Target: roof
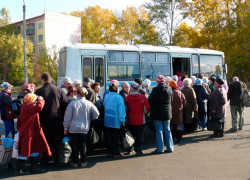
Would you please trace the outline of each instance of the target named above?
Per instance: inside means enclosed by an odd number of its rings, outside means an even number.
[[[171,52],[182,53],[201,54],[217,54],[224,55],[224,53],[220,51],[206,49],[194,48],[185,48],[177,46],[163,46],[143,45],[140,44],[136,45],[127,45],[109,44],[99,44],[77,43],[65,47],[75,49],[98,50],[117,51],[121,50],[126,51],[133,51],[160,52]]]

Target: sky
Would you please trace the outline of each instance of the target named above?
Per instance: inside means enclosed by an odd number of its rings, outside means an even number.
[[[52,12],[59,13],[64,12],[69,13],[73,11],[80,10],[80,11],[85,9],[86,7],[90,6],[94,6],[98,5],[102,8],[106,8],[120,11],[128,6],[133,6],[138,7],[145,3],[145,2],[149,2],[151,0],[24,0],[25,1],[26,9],[26,19],[34,17],[43,14],[44,10]],[[13,23],[18,21],[22,21],[23,17],[23,0],[4,0],[0,0],[0,9],[5,8],[10,12],[11,22]]]

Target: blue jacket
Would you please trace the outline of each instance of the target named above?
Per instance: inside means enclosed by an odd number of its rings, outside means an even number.
[[[121,123],[125,123],[125,119],[126,115],[124,101],[121,95],[117,93],[113,92],[108,92],[110,93],[106,95],[104,102],[105,111],[104,124],[106,127],[117,128],[119,129],[121,127]]]
[[[196,94],[197,100],[198,103],[205,102],[205,100],[209,98],[209,94],[205,88],[204,86],[200,85],[193,85],[193,88]]]

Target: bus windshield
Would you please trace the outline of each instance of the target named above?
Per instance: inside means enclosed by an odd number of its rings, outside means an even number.
[[[200,71],[201,73],[210,75],[215,74],[217,75],[218,74],[222,76],[223,76],[222,58],[222,56],[214,55],[200,55]]]

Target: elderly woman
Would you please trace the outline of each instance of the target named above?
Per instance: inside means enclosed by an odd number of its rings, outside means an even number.
[[[172,78],[170,76],[166,76],[165,79],[166,79],[166,83],[169,84],[170,82],[171,80],[172,82]]]
[[[11,94],[12,86],[7,82],[5,82],[1,84],[2,91],[0,95],[0,109],[1,119],[3,120],[5,127],[5,137],[9,137],[8,136],[11,132],[11,134],[14,139],[14,116],[12,106],[12,99]]]
[[[181,91],[184,95],[186,99],[187,103],[183,110],[184,118],[184,123],[185,131],[193,131],[194,129],[194,124],[197,122],[193,122],[193,120],[195,113],[198,109],[196,96],[195,92],[192,87],[192,80],[189,78],[185,78],[183,82],[183,87]]]
[[[139,91],[140,85],[135,82],[131,84],[131,93],[124,99],[127,111],[127,120],[131,134],[135,137],[135,140],[134,147],[133,146],[132,147],[128,149],[128,154],[132,154],[130,153],[134,151],[135,146],[135,148],[136,155],[141,155],[143,154],[141,146],[141,143],[143,131],[143,126],[145,123],[145,113],[148,113],[150,106],[149,106],[147,98],[143,95],[139,93]]]
[[[125,126],[125,117],[126,115],[124,101],[121,95],[119,93],[118,95],[119,87],[119,82],[113,80],[109,85],[109,94],[107,94],[104,100],[105,113],[104,120],[104,124],[106,128],[108,135],[108,157],[113,156],[114,158],[118,158],[124,156],[120,152],[118,148],[118,138],[121,126],[121,125]]]
[[[173,100],[171,104],[172,106],[172,118],[170,124],[171,131],[172,135],[172,137],[177,139],[177,142],[175,143],[180,143],[180,142],[182,139],[182,132],[183,114],[183,109],[186,105],[186,100],[184,94],[180,91],[178,90],[178,86],[176,82],[175,81],[171,81],[170,84],[171,89],[172,87],[173,95]]]
[[[191,77],[192,83],[191,85],[193,86],[194,85],[197,78],[195,77],[197,76],[193,76]]]
[[[149,79],[145,79],[142,83],[142,89],[144,89],[146,93],[145,94],[146,98],[150,97],[149,96],[149,90],[151,83],[151,81]]]
[[[197,78],[195,82],[195,85],[193,85],[193,88],[196,94],[198,106],[198,114],[200,122],[201,122],[202,128],[203,131],[207,130],[206,126],[207,104],[207,100],[209,97],[209,95],[207,91],[203,85],[201,84],[203,83],[201,79]]]
[[[171,104],[173,98],[173,94],[172,90],[166,82],[165,77],[162,75],[158,75],[156,79],[156,87],[154,87],[148,101],[151,108],[151,112],[150,116],[153,121],[154,119],[154,122],[156,130],[156,143],[157,149],[151,153],[157,153],[159,154],[164,153],[164,137],[165,139],[165,143],[167,148],[166,152],[169,153],[173,152],[174,148],[172,137],[170,130],[170,120],[172,119],[172,115]]]
[[[34,94],[30,93],[25,96],[23,101],[24,103],[17,121],[17,128],[19,132],[19,136],[18,147],[19,158],[17,161],[15,175],[29,174],[24,169],[24,165],[26,160],[30,157],[31,167],[31,173],[43,173],[46,171],[38,167],[39,157],[42,158],[45,152],[49,156],[51,156],[51,153],[42,129],[40,123],[39,112],[41,112],[44,106],[45,102],[41,96],[37,96]]]
[[[217,120],[215,121],[220,121],[221,125],[221,129],[220,130],[214,131],[214,133],[212,136],[213,138],[222,137],[224,136],[224,124],[226,115],[226,111],[227,95],[226,91],[223,86],[224,82],[223,79],[219,78],[216,78],[215,83],[214,81],[215,87],[214,91],[212,94],[210,100],[210,108],[211,118]]]
[[[127,97],[130,91],[130,88],[128,82],[123,82],[121,85],[122,90],[118,93],[123,97],[124,100],[126,97]]]
[[[77,99],[70,102],[68,106],[65,113],[63,125],[64,125],[64,132],[65,136],[69,131],[70,142],[72,150],[72,162],[69,164],[73,167],[78,167],[79,163],[78,157],[80,151],[81,159],[80,166],[84,168],[87,164],[86,151],[87,140],[87,136],[89,129],[91,120],[96,120],[99,115],[99,113],[97,109],[94,104],[87,100],[86,99],[85,97],[88,93],[87,89],[83,87],[77,90]]]

